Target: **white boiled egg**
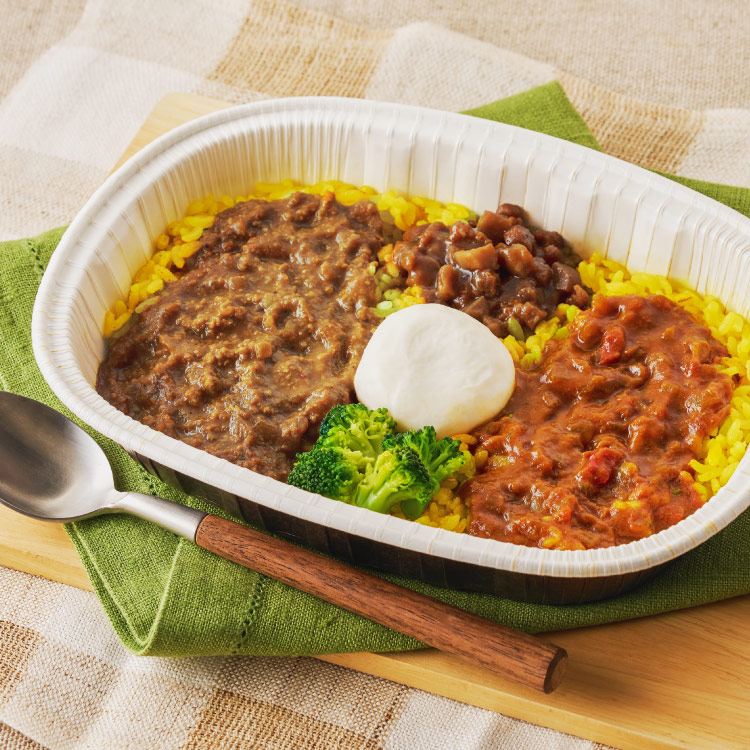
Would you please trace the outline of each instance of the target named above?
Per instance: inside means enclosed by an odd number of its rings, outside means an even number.
[[[418,429],[428,425],[434,426],[439,437],[467,432],[499,413],[511,397],[515,386],[515,366],[509,350],[486,326],[465,313],[440,304],[420,304],[407,307],[387,317],[377,328],[365,349],[353,380],[358,399],[370,409],[387,407],[401,430]]]

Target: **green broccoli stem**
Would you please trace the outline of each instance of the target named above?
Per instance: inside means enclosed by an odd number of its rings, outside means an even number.
[[[393,462],[379,462],[380,466],[376,465],[374,471],[361,482],[357,489],[354,499],[354,504],[382,513],[387,513],[393,505],[397,502],[393,480]]]

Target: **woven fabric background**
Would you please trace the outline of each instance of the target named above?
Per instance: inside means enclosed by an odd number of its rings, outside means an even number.
[[[729,0],[670,0],[656,6],[644,0],[619,3],[561,0],[550,14],[543,0],[436,3],[426,0],[407,3],[324,0],[226,0],[209,11],[202,0],[115,3],[111,0],[37,0],[4,8],[0,66],[0,170],[12,177],[0,183],[0,239],[22,238],[67,223],[104,178],[151,109],[164,94],[173,91],[195,92],[237,103],[268,97],[302,94],[337,94],[417,104],[459,111],[558,79],[606,152],[648,167],[725,184],[750,186],[750,75],[750,17]],[[38,200],[40,186],[56,186],[46,191],[43,207]]]
[[[163,3],[62,0],[2,4],[3,33],[0,49],[0,239],[22,238],[66,223],[101,182],[156,102],[169,91],[195,92],[235,102],[298,94],[337,94],[419,104],[450,110],[466,109],[558,79],[605,151],[645,166],[690,177],[750,187],[750,110],[744,108],[750,92],[750,18],[730,2],[623,3],[560,1],[552,14],[542,1],[505,0],[493,4],[413,2],[226,0],[217,8],[196,0]],[[131,657],[119,644],[93,594],[0,568],[0,748],[409,748],[593,748],[592,743],[309,659],[215,657],[180,660]]]

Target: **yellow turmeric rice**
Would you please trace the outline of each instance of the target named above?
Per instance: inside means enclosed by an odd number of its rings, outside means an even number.
[[[176,279],[173,269],[182,269],[186,259],[198,250],[203,231],[212,226],[216,215],[239,202],[253,199],[278,200],[298,191],[319,194],[332,192],[340,203],[348,206],[366,198],[375,202],[387,222],[389,218],[401,232],[417,224],[440,221],[448,225],[477,217],[468,207],[453,203],[443,203],[418,196],[408,197],[394,190],[380,193],[370,186],[357,186],[333,180],[304,186],[285,180],[279,183],[257,183],[253,191],[243,196],[209,196],[189,203],[183,218],[170,223],[154,242],[154,254],[138,271],[132,280],[127,297],[116,301],[105,315],[103,334],[108,338],[123,328],[132,315],[152,303],[165,284]],[[628,271],[624,266],[595,254],[577,266],[583,283],[596,293],[606,295],[663,295],[680,305],[709,328],[713,336],[727,347],[729,353],[719,370],[732,377],[735,382],[730,414],[703,447],[702,460],[691,460],[696,490],[706,501],[726,484],[742,458],[750,441],[750,323],[735,312],[728,312],[718,298],[701,294],[660,276]],[[475,438],[469,434],[455,435],[469,459],[459,476],[445,480],[417,523],[460,533],[467,528],[468,509],[456,493],[459,483],[482,467],[488,458],[486,451],[474,451]],[[503,340],[519,367],[527,369],[539,362],[546,344],[551,338],[562,339],[568,336],[568,324],[581,311],[573,305],[559,305],[555,315],[539,324],[531,335],[525,338],[520,326]],[[371,264],[370,271],[376,277],[378,302],[374,312],[382,318],[408,305],[424,303],[419,287],[399,288],[399,271],[392,260],[393,245],[387,244],[378,255],[378,261]],[[397,505],[391,512],[403,518]]]

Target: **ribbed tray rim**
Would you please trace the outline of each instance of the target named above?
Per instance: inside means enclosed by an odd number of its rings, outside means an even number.
[[[424,553],[498,569],[554,577],[610,576],[644,569],[681,555],[718,532],[750,505],[750,457],[746,454],[729,482],[706,506],[676,525],[649,538],[612,548],[581,551],[561,551],[532,548],[461,535],[372,513],[311,494],[234,465],[153,430],[125,416],[101,398],[82,376],[72,353],[53,340],[60,317],[65,309],[64,293],[57,301],[54,293],[63,287],[82,234],[101,212],[115,205],[118,196],[126,202],[128,185],[145,167],[198,133],[220,138],[223,126],[269,113],[314,112],[359,118],[408,113],[416,117],[465,118],[467,131],[507,134],[519,143],[545,144],[642,185],[686,201],[727,227],[750,237],[750,220],[725,206],[655,174],[584,147],[512,126],[424,108],[340,98],[303,97],[259,102],[226,109],[191,121],[160,137],[128,160],[97,190],[70,225],[53,256],[38,292],[32,319],[33,350],[43,375],[60,400],[80,419],[126,448],[227,492],[246,497],[307,520],[349,533]]]

